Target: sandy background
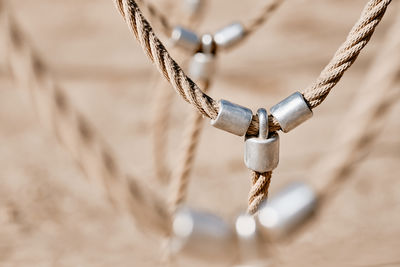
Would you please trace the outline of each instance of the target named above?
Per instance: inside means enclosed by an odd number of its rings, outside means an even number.
[[[0,75],[0,266],[157,266],[160,253],[158,239],[141,234],[126,216],[121,216],[111,206],[88,182],[79,168],[54,137],[40,126],[26,93],[16,89],[4,62],[4,46],[0,47]],[[91,120],[113,148],[124,167],[145,183],[151,183],[153,176],[150,134],[154,85],[160,77],[130,34],[110,0],[73,0],[65,1],[43,0],[12,0],[11,3],[24,29],[28,33],[62,85],[74,101]],[[314,226],[295,239],[275,245],[269,256],[279,266],[400,266],[400,138],[400,101],[393,109],[376,143],[342,191],[324,207]],[[216,99],[224,97],[255,109],[260,106],[269,107],[293,91],[304,87],[314,80],[342,41],[358,17],[366,1],[360,0],[296,0],[285,3],[268,24],[236,50],[220,56],[218,75],[211,95]],[[281,137],[281,163],[274,176],[270,190],[272,194],[288,182],[298,180],[312,182],[325,177],[312,177],[308,175],[316,160],[323,156],[335,138],[334,134],[382,41],[385,34],[396,15],[395,0],[369,45],[321,107],[316,110],[314,118],[294,132]],[[193,175],[188,202],[191,206],[216,213],[231,221],[245,207],[249,185],[248,172],[242,162],[242,141],[206,125]],[[256,13],[262,1],[243,1],[221,0],[211,2],[202,31],[213,31],[234,20],[247,18]],[[176,162],[177,147],[185,121],[181,114],[190,110],[189,106],[176,96],[173,128],[171,136],[171,165]],[[191,259],[178,259],[182,266],[207,266],[211,264]],[[160,195],[165,195],[165,190],[159,190]]]

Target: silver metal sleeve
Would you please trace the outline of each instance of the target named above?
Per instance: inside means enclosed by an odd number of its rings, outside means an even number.
[[[233,229],[222,219],[215,215],[209,213],[196,211],[188,208],[181,208],[177,213],[173,221],[173,229],[174,237],[172,241],[172,249],[174,253],[181,252],[188,255],[202,258],[203,259],[214,259],[218,258],[225,259],[227,258],[227,252],[232,252],[237,249],[236,236]]]
[[[252,120],[253,115],[251,110],[247,108],[230,102],[226,100],[219,100],[219,112],[217,117],[215,120],[211,120],[211,125],[222,130],[226,131],[239,136],[244,136],[246,133]]]
[[[196,53],[193,57],[190,63],[189,70],[189,76],[193,79],[197,81],[200,80],[210,80],[215,72],[215,59],[214,55],[210,54],[200,53]]]
[[[316,207],[317,197],[313,189],[308,184],[297,182],[289,185],[275,196],[270,198],[259,210],[258,220],[260,224],[260,230],[270,237],[281,237],[287,234],[295,228],[301,225],[305,220],[311,216]]]
[[[244,28],[241,23],[236,22],[229,25],[223,28],[215,33],[214,36],[215,43],[216,43],[218,48],[222,48],[224,49],[229,48],[238,43],[244,36],[245,31]]]
[[[262,173],[269,171],[271,171],[277,167],[279,163],[279,135],[275,132],[265,139],[258,137],[247,138],[245,142],[245,149],[244,160],[246,167],[254,171]]]
[[[283,132],[287,133],[301,124],[313,116],[313,112],[308,106],[304,98],[300,92],[296,92],[272,107],[270,110],[270,112],[276,119],[279,123],[283,131]]]
[[[177,26],[172,30],[171,39],[171,40],[174,46],[175,45],[185,49],[191,52],[193,52],[197,50],[200,46],[200,40],[198,36],[195,33],[188,30],[182,27],[178,26]]]

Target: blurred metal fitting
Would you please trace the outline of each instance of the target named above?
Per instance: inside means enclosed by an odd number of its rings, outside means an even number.
[[[238,254],[239,252],[241,262],[253,262],[260,259],[262,253],[260,253],[260,248],[263,246],[261,245],[257,229],[257,224],[254,216],[246,214],[242,214],[238,216],[235,222],[235,226],[236,234],[238,238]]]
[[[177,212],[173,222],[173,231],[174,235],[171,246],[173,252],[175,253],[179,252],[205,259],[225,258],[229,257],[229,252],[233,253],[236,248],[236,237],[232,228],[219,217],[209,213],[195,211],[188,208],[182,208]]]
[[[199,48],[201,43],[199,38],[196,33],[195,33],[180,26],[177,26],[172,30],[171,37],[172,44],[178,46],[187,50],[191,52],[197,51]]]
[[[211,125],[222,130],[226,131],[239,136],[244,136],[248,129],[252,120],[253,115],[251,110],[247,108],[230,102],[226,100],[219,100],[219,112],[217,117],[215,120],[211,120]]]
[[[203,1],[201,0],[184,0],[184,9],[190,13],[191,14],[195,14],[200,10],[202,5],[203,5]]]
[[[269,171],[271,171],[277,167],[279,162],[279,135],[275,132],[269,135],[268,126],[268,116],[267,112],[264,108],[260,108],[257,112],[258,117],[259,121],[259,137],[246,137],[245,144],[245,148],[244,159],[245,165],[250,169],[262,173]]]
[[[237,235],[240,239],[252,239],[257,235],[256,222],[253,216],[246,214],[241,214],[243,215],[238,216],[235,223],[235,227]]]
[[[307,120],[312,117],[313,113],[307,104],[302,94],[298,92],[296,92],[272,107],[270,110],[271,113],[276,119],[279,123],[282,129],[282,131],[286,133],[290,131]]]
[[[201,38],[201,52],[208,54],[214,53],[215,51],[215,45],[213,37],[211,34],[204,34]]]
[[[272,197],[265,202],[260,209],[258,215],[258,219],[260,226],[260,231],[267,235],[268,237],[277,238],[285,236],[297,227],[298,227],[307,219],[312,215],[317,203],[317,196],[313,189],[307,184],[299,182],[295,182],[285,188],[275,196]]]
[[[189,75],[192,79],[197,80],[210,80],[212,77],[215,71],[215,60],[214,55],[210,54],[200,53],[196,53],[193,57],[190,63],[189,70]]]
[[[221,48],[226,49],[231,47],[238,43],[244,37],[245,31],[244,27],[241,23],[235,22],[221,29],[214,34],[214,38],[215,42],[216,43],[218,48]]]

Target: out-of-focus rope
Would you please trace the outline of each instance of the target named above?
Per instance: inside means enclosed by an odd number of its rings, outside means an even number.
[[[163,87],[158,89],[155,100],[155,104],[153,126],[153,144],[154,166],[157,179],[163,183],[169,182],[171,171],[166,160],[167,156],[167,148],[168,128],[170,121],[170,116],[173,99],[173,91]],[[205,8],[205,0],[204,0],[199,11],[185,19],[184,23],[192,27],[196,24],[199,23]],[[183,58],[183,66],[187,65],[189,58],[179,51],[176,51],[179,57]]]
[[[9,63],[14,76],[20,87],[29,90],[38,114],[43,123],[55,133],[60,141],[70,152],[91,180],[104,189],[110,201],[118,208],[131,214],[139,226],[150,229],[154,232],[169,233],[170,217],[165,204],[152,192],[137,180],[124,174],[110,149],[84,116],[71,102],[65,93],[54,80],[50,72],[19,27],[10,13],[9,8],[4,1],[0,0],[0,14],[1,24],[8,48]]]
[[[202,129],[203,123],[203,117],[198,113],[194,111],[189,118],[187,126],[185,130],[185,137],[181,157],[175,170],[173,174],[172,186],[170,202],[170,206],[171,214],[174,214],[181,205],[186,198],[187,194],[188,186],[191,170],[193,169],[193,165]],[[209,82],[204,81],[204,86],[202,87],[204,91],[208,90],[210,85]]]
[[[251,18],[244,22],[245,34],[248,37],[260,28],[271,16],[279,7],[285,0],[270,0],[265,2],[265,4],[260,8],[260,12],[255,16]],[[157,7],[153,5],[147,0],[138,0],[138,3],[143,6],[144,9],[147,10],[150,18],[150,20],[158,22],[162,27],[162,31],[165,35],[169,37],[172,31],[171,25],[173,25],[163,13],[157,9]],[[194,18],[200,17],[202,15],[201,13]]]
[[[245,24],[245,28],[246,36],[248,36],[258,30],[271,16],[280,6],[285,1],[281,0],[270,0],[265,3],[263,7],[260,8],[260,12],[254,17],[249,19],[248,21],[243,24]]]
[[[158,80],[159,86],[156,95],[154,107],[154,115],[152,131],[153,147],[152,146],[153,154],[155,175],[157,180],[164,184],[168,182],[171,174],[171,170],[167,161],[168,154],[167,151],[168,130],[170,122],[171,108],[173,100],[174,95],[173,91],[167,88],[160,82],[165,82],[162,80]]]

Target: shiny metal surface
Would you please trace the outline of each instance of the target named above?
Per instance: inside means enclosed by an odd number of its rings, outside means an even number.
[[[272,107],[270,110],[271,114],[276,118],[279,123],[281,127],[283,132],[288,132],[295,128],[313,116],[313,112],[308,106],[301,93],[296,92]]]
[[[231,47],[238,43],[244,36],[245,31],[243,26],[241,23],[235,22],[221,29],[214,34],[214,38],[215,42],[216,43],[218,48],[226,49]]]
[[[200,45],[200,41],[199,37],[195,33],[180,26],[177,26],[172,30],[171,37],[172,44],[178,46],[187,50],[191,52],[194,52],[199,49]]]
[[[260,225],[260,231],[261,231],[271,237],[280,237],[285,235],[302,224],[305,220],[311,216],[316,207],[317,201],[317,196],[313,189],[307,184],[299,182],[296,182],[289,185],[276,195],[267,200],[264,205],[260,208],[258,215],[258,221]]]
[[[189,76],[193,79],[197,81],[200,80],[207,80],[211,79],[215,72],[215,56],[211,54],[200,53],[196,53],[193,57],[190,63],[189,70]]]
[[[184,0],[184,7],[185,11],[188,11],[189,13],[194,14],[198,12],[203,4],[203,1],[201,0]]]
[[[210,54],[214,52],[215,45],[213,37],[211,34],[204,34],[201,38],[201,52],[208,54]]]
[[[268,135],[268,115],[265,109],[259,109],[257,112],[259,120],[259,137],[250,137],[246,138],[245,143],[245,150],[244,157],[245,165],[250,169],[261,173],[273,170],[278,166],[279,160],[279,135],[275,132]]]
[[[228,252],[236,250],[236,237],[233,230],[224,220],[217,216],[209,213],[196,211],[188,208],[181,208],[177,213],[173,221],[173,229],[174,237],[171,244],[173,252],[176,253],[181,252],[193,256],[210,259],[226,257]]]
[[[230,102],[226,100],[219,100],[219,112],[217,117],[215,120],[211,120],[211,125],[222,130],[226,131],[239,136],[243,136],[245,135],[250,124],[252,120],[253,115],[251,110],[247,108]]]

